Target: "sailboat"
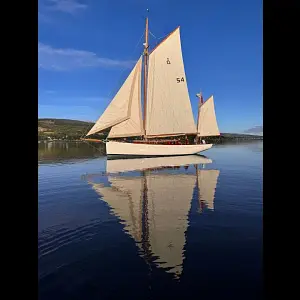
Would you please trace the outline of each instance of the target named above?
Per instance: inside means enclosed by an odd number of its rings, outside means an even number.
[[[173,173],[169,172],[157,171],[157,168],[162,166],[161,162],[154,163],[153,158],[138,159],[134,159],[133,165],[137,165],[137,170],[141,164],[140,160],[151,161],[144,163],[148,166],[151,165],[153,170],[149,169],[141,171],[139,175],[118,176],[118,174],[110,174],[107,178],[110,185],[95,182],[92,177],[88,177],[88,182],[94,190],[109,207],[111,214],[115,215],[120,223],[124,225],[124,231],[133,239],[137,246],[139,255],[144,258],[147,264],[153,264],[157,267],[164,270],[172,275],[175,279],[179,279],[182,273],[186,240],[186,234],[189,224],[189,213],[191,209],[191,204],[195,188],[198,200],[202,210],[204,205],[212,211],[217,182],[219,175],[219,170],[198,169],[199,160],[196,155],[189,158],[189,165],[196,168],[194,172]],[[173,164],[171,157],[165,157],[165,167]],[[128,170],[126,164],[124,168],[119,168],[120,172]],[[201,164],[211,163],[209,161],[202,160]],[[113,170],[105,170],[108,172]]]
[[[215,113],[213,95],[205,103],[201,93],[196,95],[199,99],[197,127],[195,123],[188,91],[181,46],[180,27],[178,27],[150,51],[148,40],[148,16],[146,21],[144,51],[138,60],[127,78],[106,109],[86,135],[89,136],[98,134],[105,130],[110,130],[105,142],[108,157],[116,156],[139,156],[137,157],[192,155],[210,149],[213,144],[206,144],[203,138],[209,136],[216,136],[220,135]],[[98,141],[93,138],[85,138],[86,141]],[[193,142],[189,143],[192,138]]]

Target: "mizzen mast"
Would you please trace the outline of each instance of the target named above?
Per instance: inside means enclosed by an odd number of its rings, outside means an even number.
[[[146,124],[147,106],[147,80],[148,64],[149,48],[148,37],[149,33],[148,26],[148,17],[146,17],[146,18],[145,39],[143,57],[144,55],[144,84],[143,88],[144,94],[144,106],[143,104],[144,109],[143,114],[144,136],[146,136]],[[147,11],[149,11],[148,8]]]
[[[200,113],[200,109],[204,102],[203,99],[202,93],[200,90],[200,93],[196,94],[196,95],[199,100],[198,105],[198,109],[197,124],[197,131],[199,127],[199,119]],[[198,138],[198,134],[197,132],[196,140],[198,141],[200,138],[199,136]]]

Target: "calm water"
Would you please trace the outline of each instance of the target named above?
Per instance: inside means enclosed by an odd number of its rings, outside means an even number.
[[[38,219],[39,299],[209,299],[262,299],[262,141],[248,144],[220,145],[206,152],[204,156],[192,156],[173,158],[122,160],[107,161],[103,149],[99,151],[85,144],[65,143],[39,144],[39,208]]]

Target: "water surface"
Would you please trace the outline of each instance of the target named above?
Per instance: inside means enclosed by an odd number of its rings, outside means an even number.
[[[39,299],[184,299],[262,299],[262,141],[248,144],[220,145],[206,152],[201,156],[107,161],[103,149],[97,149],[81,143],[39,143],[39,185],[38,244],[39,266],[38,270],[39,286]]]

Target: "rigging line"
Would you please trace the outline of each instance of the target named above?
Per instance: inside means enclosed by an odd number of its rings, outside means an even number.
[[[158,45],[160,40],[163,39],[169,35],[167,34],[158,38],[155,36],[154,35],[149,29],[149,33],[155,38],[155,46],[157,46]]]
[[[145,33],[144,32],[143,30],[143,34],[142,34],[134,48],[134,49],[131,55],[129,56],[132,58],[135,52],[143,37]],[[123,67],[123,69],[121,69],[121,72],[119,78],[117,82],[118,86],[120,85],[120,81],[124,73],[127,68],[128,67]],[[84,135],[85,137],[87,133],[92,127],[91,126],[89,130],[85,130],[82,132],[86,132],[82,134],[81,139]],[[112,91],[110,91],[107,96],[106,98],[111,98],[112,94]],[[98,120],[100,116],[99,116],[97,120]],[[114,91],[116,89],[115,87]],[[85,127],[88,128],[90,127]]]
[[[149,33],[156,39],[158,38],[149,30]]]

